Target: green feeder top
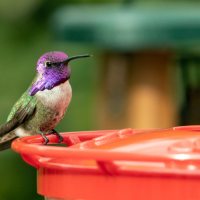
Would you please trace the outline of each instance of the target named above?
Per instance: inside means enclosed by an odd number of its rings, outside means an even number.
[[[110,4],[96,5],[72,5],[60,8],[54,14],[51,21],[52,30],[56,38],[65,41],[87,42],[88,43],[94,44],[103,48],[127,51],[141,49],[185,47],[199,45],[200,43],[200,4],[174,4],[162,5],[136,6],[130,4],[116,5]]]

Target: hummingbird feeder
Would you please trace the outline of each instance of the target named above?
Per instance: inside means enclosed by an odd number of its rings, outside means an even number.
[[[109,200],[139,200],[170,200],[179,200],[200,199],[200,192],[199,188],[200,180],[200,135],[199,137],[200,126],[185,126],[166,129],[142,130],[125,129],[121,130],[78,132],[61,133],[64,139],[63,143],[67,143],[67,147],[43,145],[44,140],[40,135],[20,138],[13,141],[12,147],[16,152],[20,153],[25,162],[33,166],[37,169],[37,192],[41,195],[45,196],[46,200],[59,199]],[[59,138],[55,135],[51,134],[47,136],[50,144],[58,142]]]

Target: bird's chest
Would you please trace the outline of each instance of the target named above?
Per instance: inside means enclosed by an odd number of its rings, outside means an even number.
[[[43,124],[50,126],[54,126],[63,118],[69,104],[71,100],[72,94],[71,85],[70,87],[69,81],[68,81],[64,83],[58,86],[57,86],[50,90],[46,90],[37,92],[36,96],[38,100],[38,117],[43,116],[43,120],[42,118]]]
[[[49,90],[39,91],[36,96],[38,100],[39,101],[47,108],[51,109],[52,110],[64,110],[62,109],[69,105],[69,102],[70,104],[72,94],[71,87],[68,81],[67,82],[67,83],[62,84],[53,88],[54,89]]]

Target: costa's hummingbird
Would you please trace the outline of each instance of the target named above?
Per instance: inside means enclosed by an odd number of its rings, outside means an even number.
[[[62,137],[54,128],[60,121],[64,116],[68,106],[71,100],[72,95],[72,91],[71,87],[69,83],[69,79],[71,74],[71,70],[69,65],[69,61],[79,58],[89,57],[91,55],[83,55],[68,57],[65,53],[61,52],[53,51],[54,52],[49,52],[40,57],[37,63],[37,71],[36,75],[28,89],[26,91],[15,104],[12,109],[9,115],[5,124],[0,127],[0,151],[7,149],[11,147],[11,142],[18,137],[23,137],[37,134],[41,134],[45,140],[45,144],[49,143],[48,142],[48,138],[44,135],[50,133],[55,133],[59,138],[60,143],[63,139]]]

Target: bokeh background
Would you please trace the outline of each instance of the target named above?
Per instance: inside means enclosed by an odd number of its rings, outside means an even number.
[[[139,0],[135,1],[125,0],[62,0],[58,1],[50,0],[1,0],[0,5],[0,98],[0,124],[4,124],[13,105],[28,87],[36,73],[36,63],[38,58],[45,53],[51,51],[62,51],[70,56],[82,54],[92,54],[92,58],[82,59],[71,62],[72,74],[70,81],[73,91],[73,98],[66,115],[56,128],[60,132],[105,129],[134,128],[161,128],[182,125],[199,124],[200,120],[200,53],[199,49],[200,39],[200,4],[196,1],[153,1]],[[36,169],[23,162],[19,155],[10,149],[0,153],[0,199],[11,200],[23,199],[36,200],[44,198],[36,193]],[[102,39],[105,33],[106,40]],[[96,6],[93,10],[91,6]]]

